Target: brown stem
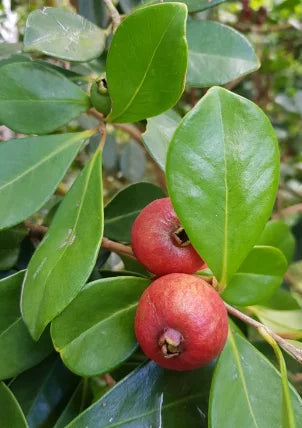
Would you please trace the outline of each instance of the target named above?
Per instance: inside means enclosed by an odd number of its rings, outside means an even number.
[[[281,212],[282,216],[290,215],[291,214],[302,213],[302,203],[298,203],[300,204],[293,205],[283,209]],[[273,215],[272,218],[278,218],[281,216],[277,213]]]
[[[113,123],[112,125],[117,129],[119,129],[129,134],[132,138],[138,142],[142,142],[141,132],[134,126],[129,124],[125,124]]]
[[[115,7],[112,1],[113,0],[104,0],[104,2],[106,5],[108,9],[110,17],[111,17],[112,23],[113,32],[115,32],[121,21],[121,18],[118,11]]]
[[[290,354],[300,363],[302,363],[302,349],[296,347],[288,342],[268,327],[238,310],[232,306],[224,302],[228,312],[239,319],[250,325],[258,330],[260,328],[264,329],[282,348]]]

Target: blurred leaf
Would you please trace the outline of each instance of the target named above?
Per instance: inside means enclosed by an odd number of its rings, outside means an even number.
[[[0,216],[0,229],[14,225],[25,219],[37,211],[47,200],[55,190],[62,179],[85,139],[91,135],[91,131],[85,131],[87,132],[62,134],[38,137],[31,137],[7,141],[0,143],[0,197],[1,201]]]
[[[102,279],[86,285],[80,293],[62,313],[52,322],[51,333],[55,347],[60,353],[64,363],[72,371],[83,376],[94,376],[108,371],[117,366],[131,355],[137,346],[134,330],[134,318],[138,301],[145,288],[149,285],[150,281],[146,279],[128,276]]]
[[[103,428],[111,426],[154,427],[167,427],[206,428],[208,392],[210,385],[212,370],[210,365],[197,370],[186,372],[175,372],[162,369],[152,361],[136,370],[120,382],[111,390],[68,425],[68,428]]]
[[[295,95],[294,97],[290,97],[284,94],[278,94],[275,99],[275,102],[281,106],[286,110],[289,112],[293,113],[302,114],[302,90],[298,90]]]
[[[288,273],[288,277],[290,280],[290,282],[294,285],[295,289],[301,292],[302,292],[302,260],[299,261],[294,263],[293,263],[289,266]]]
[[[230,331],[228,341],[217,363],[211,388],[209,411],[209,425],[213,428],[255,427],[264,428],[272,427],[277,428],[284,428],[282,421],[282,392],[280,374],[266,358],[244,338],[235,332]],[[290,386],[291,398],[297,421],[297,427],[302,424],[302,401],[294,388]]]
[[[20,246],[21,242],[27,234],[27,230],[24,225],[25,224],[21,224],[9,229],[0,231],[0,270],[6,270],[12,268],[17,262],[20,251]],[[0,149],[0,156],[1,154],[1,147]],[[0,193],[1,196],[1,190]]]
[[[45,428],[53,428],[56,421],[65,407],[78,384],[79,378],[67,370],[61,362],[59,358],[51,356],[40,364],[24,373],[12,381],[10,388],[17,398],[24,413],[30,428],[42,427]]]
[[[205,10],[211,8],[220,4],[227,0],[182,0],[180,3],[186,4],[189,12],[196,12]],[[175,0],[120,0],[119,2],[123,11],[126,13],[128,13],[133,9],[139,6],[144,6],[150,4],[154,4],[162,2],[171,2]]]
[[[158,164],[162,170],[165,170],[166,156],[169,144],[175,130],[180,122],[181,118],[174,110],[170,110],[160,115],[149,119],[148,118],[146,131],[142,135],[144,144],[152,157]]]
[[[121,152],[120,157],[120,165],[121,171],[123,175],[128,181],[132,182],[136,182],[143,178],[145,171],[146,163],[146,159],[144,151],[138,142],[134,141],[131,141],[125,145]]]
[[[106,66],[107,77],[109,92],[112,102],[112,111],[107,118],[114,122],[132,122],[156,115],[174,106],[183,92],[185,75],[187,66],[187,46],[185,37],[185,21],[187,17],[187,9],[182,3],[169,3],[150,6],[139,9],[124,19],[113,36],[108,55]]]
[[[20,301],[21,287],[25,272],[21,271],[0,281],[0,379],[6,379],[16,376],[29,368],[37,364],[50,354],[53,349],[48,330],[38,342],[33,341],[22,319],[20,312]]]
[[[20,42],[16,43],[7,43],[3,42],[1,43],[0,44],[0,59],[5,59],[9,58],[13,55],[18,54],[22,52],[23,45],[24,44]]]
[[[103,233],[103,208],[101,168],[102,158],[99,149],[77,178],[73,185],[61,203],[49,228],[44,238],[30,261],[22,292],[22,312],[24,320],[33,338],[38,339],[47,324],[65,308],[75,297],[88,279],[96,261]]]
[[[103,31],[95,25],[81,16],[74,14],[67,10],[50,7],[44,7],[43,9],[35,10],[28,15],[24,36],[24,50],[31,52],[41,52],[47,55],[71,61],[75,61],[84,62],[100,56],[104,49],[105,45],[105,35]]]
[[[297,339],[302,338],[302,309],[290,310],[275,310],[260,306],[251,306],[249,309],[258,317],[261,322],[283,337],[290,339]]]
[[[210,89],[207,93],[185,117],[175,132],[169,147],[166,167],[167,171],[167,184],[174,208],[193,245],[214,273],[221,285],[225,286],[249,253],[263,228],[272,210],[278,186],[279,168],[279,155],[276,137],[268,119],[255,104],[222,88],[215,87]]]
[[[107,26],[108,17],[105,3],[103,1],[95,0],[78,0],[77,3],[78,12],[79,14],[95,24],[101,27]]]
[[[289,291],[285,290],[286,289],[279,288],[270,299],[263,302],[261,302],[262,306],[268,307],[272,309],[283,310],[299,309],[300,307],[297,301],[292,295]]]
[[[190,20],[187,25],[187,37],[189,49],[189,60],[187,80],[187,85],[195,87],[208,87],[214,85],[222,85],[258,69],[260,65],[252,46],[244,36],[232,28],[214,21],[198,20]]]
[[[234,305],[245,306],[256,304],[272,297],[277,288],[281,285],[284,274],[287,268],[287,261],[284,255],[278,248],[267,246],[255,246],[248,255],[237,271],[232,277],[226,288],[222,294],[223,299],[229,303]]]
[[[260,237],[257,242],[258,245],[262,245],[275,247],[280,249],[283,253],[287,259],[288,263],[291,262],[294,254],[295,246],[295,240],[294,236],[291,231],[290,227],[281,220],[270,220],[266,225]]]
[[[71,82],[60,73],[36,62],[15,62],[1,66],[0,95],[0,122],[16,132],[28,134],[43,134],[51,132],[88,110],[90,106],[90,102],[88,96],[76,85]]]
[[[143,265],[142,265],[135,259],[130,258],[125,256],[121,256],[121,258],[124,264],[125,269],[139,274],[145,277],[149,277],[150,276],[148,272],[144,267]]]
[[[26,420],[18,403],[16,399],[8,387],[2,382],[0,382],[0,421],[1,427],[6,428],[28,428]]]
[[[105,230],[104,235],[109,238],[118,241],[128,243],[130,242],[130,230],[135,219],[143,208],[154,200],[165,197],[163,191],[158,187],[150,183],[138,183],[129,186],[123,189],[115,195],[111,201],[106,206],[104,212],[104,222]]]

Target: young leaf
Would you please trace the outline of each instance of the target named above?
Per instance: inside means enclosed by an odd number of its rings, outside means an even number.
[[[154,200],[165,197],[165,195],[160,188],[150,183],[138,183],[129,186],[123,189],[115,195],[113,199],[106,205],[104,212],[104,218],[105,236],[111,239],[122,242],[129,243],[130,241],[130,230],[135,219],[143,208]]]
[[[13,228],[2,231],[0,231],[0,270],[7,270],[12,268],[17,262],[20,250],[20,245],[22,241],[27,234],[27,230],[23,223]]]
[[[275,310],[260,306],[253,306],[249,308],[259,319],[262,323],[269,327],[278,334],[279,334],[289,339],[298,339],[302,338],[302,309],[290,310]]]
[[[18,403],[16,399],[8,387],[2,382],[0,382],[0,426],[4,428],[28,428],[26,420]]]
[[[206,419],[208,389],[209,389],[212,371],[212,366],[207,366],[193,371],[176,373],[168,370],[164,370],[153,362],[149,363],[137,369],[121,381],[110,391],[69,424],[66,428],[103,428],[111,426],[156,427],[166,427],[207,428],[207,423]]]
[[[255,243],[271,212],[277,191],[279,172],[279,152],[275,133],[267,117],[255,104],[222,88],[214,87],[208,92],[183,120],[175,132],[169,147],[166,166],[168,190],[175,210],[193,245],[214,273],[221,285],[225,286],[229,279],[237,270]]]
[[[169,144],[174,132],[178,125],[181,119],[179,115],[173,110],[170,110],[160,115],[149,119],[148,118],[146,131],[142,135],[144,144],[152,157],[158,164],[163,171],[165,169],[166,157],[167,152]]]
[[[90,106],[90,102],[88,96],[76,85],[66,78],[60,73],[50,68],[34,62],[15,62],[1,66],[0,93],[0,122],[16,132],[28,134],[45,134],[53,131],[88,110]]]
[[[294,254],[295,246],[295,239],[293,235],[289,226],[281,220],[270,220],[266,225],[260,237],[257,242],[258,245],[267,245],[278,248],[281,250],[287,259],[288,263],[291,263]]]
[[[68,403],[70,398],[79,382],[79,378],[67,370],[58,357],[51,356],[37,366],[19,376],[11,382],[10,387],[18,400],[26,418],[30,428],[42,427],[48,428],[53,427],[58,418]]]
[[[189,58],[187,80],[187,85],[195,87],[207,87],[215,85],[222,85],[247,74],[258,69],[260,65],[252,46],[244,36],[232,28],[214,21],[200,20],[190,20],[187,25],[187,37],[189,49]]]
[[[277,288],[281,285],[284,274],[287,268],[287,260],[281,251],[277,248],[266,246],[255,246],[230,280],[227,287],[221,295],[224,300],[233,305],[246,306],[253,305],[268,299],[273,296]]]
[[[62,179],[83,142],[87,138],[92,135],[92,130],[79,133],[71,133],[37,137],[30,137],[2,142],[0,146],[0,198],[1,202],[0,215],[0,229],[12,226],[22,221],[37,211],[47,200],[55,190]]]
[[[282,424],[282,391],[280,374],[266,358],[244,338],[230,329],[228,341],[217,363],[211,388],[209,410],[209,427],[214,428],[227,428],[242,427],[265,428],[271,427],[278,428],[284,428]],[[302,401],[294,388],[290,386],[291,398],[298,426],[302,425]],[[233,404],[236,399],[236,405]]]
[[[28,270],[24,281],[21,304],[23,317],[33,338],[38,339],[47,324],[65,308],[78,293],[85,283],[95,263],[102,238],[103,228],[103,209],[101,168],[102,158],[99,149],[80,174],[60,205],[51,224],[43,240],[29,263]]]
[[[20,300],[21,288],[25,271],[20,271],[18,273],[0,280],[0,379],[6,379],[16,376],[29,368],[37,364],[53,351],[53,349],[48,330],[38,342],[33,341],[21,317],[19,304]]]
[[[185,36],[185,23],[187,16],[187,9],[185,5],[180,3],[166,3],[145,7],[137,10],[126,18],[120,25],[113,37],[107,59],[106,68],[109,92],[112,102],[112,111],[108,118],[113,122],[128,122],[141,120],[158,114],[174,106],[183,92],[185,76],[187,65],[187,46]]]
[[[27,19],[24,36],[24,50],[28,52],[40,52],[47,55],[71,61],[80,61],[84,62],[100,56],[104,49],[105,45],[105,38],[104,31],[86,19],[67,10],[51,7],[45,7],[42,9],[36,10],[30,13]]]
[[[108,371],[120,364],[133,353],[137,345],[133,327],[135,314],[138,301],[143,291],[151,282],[147,279],[127,276],[103,279],[87,284],[79,294],[63,312],[51,324],[51,334],[55,347],[59,351],[66,366],[75,373],[85,376],[94,376]]]

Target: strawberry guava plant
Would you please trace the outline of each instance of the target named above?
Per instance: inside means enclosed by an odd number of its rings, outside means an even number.
[[[238,31],[198,13],[224,2],[199,0],[152,2],[99,0],[102,27],[68,9],[50,7],[34,10],[28,15],[22,44],[0,46],[0,123],[10,129],[15,137],[0,143],[0,427],[7,428],[43,427],[70,428],[134,427],[291,428],[302,426],[302,402],[287,373],[286,364],[302,363],[301,302],[280,285],[293,258],[294,240],[289,227],[280,220],[270,220],[279,185],[280,157],[276,133],[265,112],[252,101],[232,91],[232,84],[258,69],[260,65],[251,42]],[[141,181],[121,189],[108,203],[103,184],[113,178],[101,169],[111,140],[118,133],[131,136],[148,152],[162,179],[161,187]],[[131,165],[133,175],[140,166],[139,161]],[[115,266],[107,260],[119,256]],[[74,165],[80,165],[78,174],[74,174]],[[72,176],[72,184],[63,179]]]

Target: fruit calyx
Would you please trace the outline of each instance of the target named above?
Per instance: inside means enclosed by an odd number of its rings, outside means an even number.
[[[182,343],[184,339],[180,332],[171,328],[167,328],[164,332],[160,337],[158,341],[158,344],[164,357],[165,358],[169,359],[170,358],[176,357],[180,355],[183,349]]]
[[[172,237],[176,246],[181,247],[185,247],[191,244],[191,243],[183,227],[181,226],[180,226],[173,232],[172,233]]]

